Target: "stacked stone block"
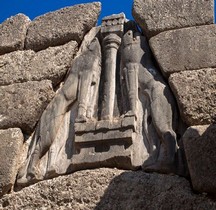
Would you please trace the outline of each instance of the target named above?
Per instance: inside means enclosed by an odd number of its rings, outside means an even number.
[[[214,183],[214,178],[211,172],[215,170],[216,157],[210,152],[216,146],[215,137],[216,102],[216,53],[216,25],[214,25],[214,15],[213,0],[202,0],[198,1],[192,0],[172,1],[152,0],[154,1],[144,0],[134,0],[133,13],[135,19],[140,26],[147,37],[154,56],[163,74],[167,79],[174,94],[177,102],[181,117],[184,122],[189,127],[183,138],[187,162],[194,189],[201,192],[205,191],[211,193],[216,192],[216,188],[215,183],[210,188],[210,182]],[[203,156],[201,162],[198,156]],[[206,180],[209,182],[206,186]]]
[[[0,24],[0,125],[0,154],[3,159],[8,158],[8,161],[0,161],[0,195],[9,192],[14,184],[15,180],[21,161],[20,157],[24,147],[23,144],[32,133],[45,108],[52,99],[61,82],[62,82],[71,66],[79,45],[85,35],[96,23],[100,12],[101,5],[98,1],[93,3],[84,4],[68,7],[52,12],[46,14],[36,18],[32,21],[22,13],[9,18]]]

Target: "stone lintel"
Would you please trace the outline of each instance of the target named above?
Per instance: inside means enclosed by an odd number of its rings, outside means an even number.
[[[102,120],[95,122],[94,121],[82,123],[75,123],[74,128],[75,126],[75,133],[87,133],[97,131],[97,132],[100,131],[102,132],[112,130],[116,130],[127,129],[129,128],[134,130],[135,132],[136,126],[136,120],[134,116],[128,116],[128,117],[116,119],[111,121],[109,120]]]
[[[90,132],[89,133],[85,133],[80,135],[75,135],[75,143],[82,143],[96,141],[101,141],[103,140],[103,136],[102,133],[98,133]]]
[[[75,143],[95,142],[101,142],[101,143],[108,140],[116,140],[117,143],[119,138],[120,139],[131,138],[133,131],[134,130],[130,129],[125,131],[116,130],[112,130],[104,132],[96,132],[98,133],[93,132],[85,133],[81,135],[76,135],[75,138]]]

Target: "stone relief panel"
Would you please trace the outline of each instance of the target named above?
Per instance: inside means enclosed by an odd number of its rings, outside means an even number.
[[[146,172],[177,173],[180,160],[178,141],[180,137],[178,131],[178,112],[175,100],[170,89],[153,60],[146,38],[141,34],[133,21],[127,21],[123,13],[106,17],[102,20],[102,26],[91,30],[84,40],[67,76],[66,80],[42,115],[33,136],[29,141],[29,150],[25,161],[19,172],[17,180],[17,186],[24,186],[34,182],[83,169],[102,167],[114,167],[126,169],[137,169],[142,167]]]
[[[175,162],[175,155],[177,151],[177,138],[174,129],[177,124],[177,118],[175,109],[176,105],[172,94],[168,86],[165,82],[159,71],[155,66],[152,60],[151,55],[146,38],[139,33],[136,29],[130,29],[123,35],[121,54],[122,52],[122,69],[126,84],[129,101],[130,110],[126,113],[126,117],[131,115],[138,116],[141,112],[138,106],[139,97],[142,101],[143,116],[142,123],[143,130],[142,135],[146,137],[148,148],[152,147],[149,153],[150,157],[155,156],[153,159],[149,158],[144,163],[143,167],[145,171],[156,171],[166,173],[174,172]],[[154,146],[156,148],[158,155],[154,154]],[[155,131],[150,131],[151,123],[154,130]],[[154,133],[153,136],[150,132]]]

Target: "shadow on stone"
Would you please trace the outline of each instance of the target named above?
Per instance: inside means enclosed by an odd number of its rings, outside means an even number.
[[[95,209],[95,210],[99,210],[101,209],[105,210],[112,209],[112,210],[119,209],[130,210],[134,209],[138,210],[145,209],[211,209],[215,209],[216,207],[215,203],[203,195],[198,195],[193,193],[189,182],[184,178],[177,176],[163,175],[154,173],[152,174],[145,173],[141,171],[135,172],[124,172],[118,176],[113,179],[110,183],[104,194],[101,198]]]
[[[195,191],[215,194],[216,190],[216,183],[215,178],[216,170],[216,166],[215,162],[216,158],[215,152],[216,148],[215,140],[216,132],[216,124],[209,125],[192,126],[188,128],[183,137],[183,141],[185,150],[186,157],[191,178],[193,187]]]

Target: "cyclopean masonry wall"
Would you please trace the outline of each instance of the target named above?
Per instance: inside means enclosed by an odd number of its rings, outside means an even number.
[[[168,80],[176,99],[181,117],[188,127],[190,126],[182,139],[184,144],[186,157],[191,178],[194,189],[201,192],[205,191],[211,193],[216,190],[216,186],[213,178],[210,178],[213,170],[215,170],[215,160],[214,155],[211,155],[207,145],[211,144],[212,151],[215,146],[215,135],[213,135],[215,127],[216,111],[216,90],[215,51],[216,37],[214,32],[216,28],[213,24],[213,1],[200,1],[186,0],[177,2],[173,1],[161,2],[163,1],[152,1],[150,5],[148,0],[143,1],[135,0],[134,3],[133,13],[135,18],[149,38],[149,43],[155,58],[163,74]],[[199,156],[211,156],[211,161],[206,160],[206,164],[204,157],[202,164],[197,155],[199,150]],[[207,177],[208,183],[203,179],[203,175]],[[204,168],[204,165],[208,165],[208,169]],[[209,143],[205,140],[208,135],[208,139]],[[170,24],[169,20],[173,20]],[[212,187],[204,187],[208,185]],[[193,125],[199,125],[196,127]]]
[[[0,98],[1,102],[0,109],[0,129],[5,129],[0,131],[0,142],[1,140],[0,154],[5,154],[4,150],[7,151],[8,161],[1,162],[0,166],[1,182],[0,194],[8,192],[14,184],[14,181],[17,174],[17,170],[26,154],[26,148],[28,148],[28,141],[26,141],[33,131],[44,110],[54,96],[57,89],[61,82],[64,78],[78,50],[78,47],[85,34],[96,24],[100,10],[101,4],[96,2],[96,3],[77,5],[74,7],[65,8],[56,12],[52,12],[39,17],[32,21],[23,14],[19,14],[4,21],[0,26]],[[15,137],[10,137],[9,133],[13,136],[13,129],[21,129],[25,138],[14,139]],[[23,148],[16,146],[22,140]],[[6,144],[11,146],[4,149]],[[23,153],[21,158],[18,157]],[[7,137],[4,136],[8,133]]]
[[[214,1],[210,0],[202,0],[198,1],[190,0],[186,0],[178,1],[168,0],[165,2],[162,0],[134,0],[133,9],[133,14],[134,18],[140,26],[144,32],[146,36],[151,37],[164,31],[166,31],[194,26],[207,25],[214,23],[214,15],[213,17],[214,9]]]
[[[0,25],[0,76],[0,95],[2,102],[0,106],[0,140],[5,143],[15,141],[14,136],[10,139],[7,132],[14,132],[8,128],[21,129],[24,136],[23,145],[6,147],[14,153],[10,162],[0,164],[1,194],[8,193],[15,183],[15,191],[39,181],[87,169],[106,167],[133,170],[142,169],[144,174],[154,172],[166,174],[174,174],[188,177],[188,171],[195,191],[216,194],[216,187],[214,179],[215,164],[214,148],[216,108],[216,87],[214,30],[212,1],[199,2],[187,0],[168,6],[164,3],[157,4],[135,0],[133,10],[134,18],[143,30],[143,34],[138,30],[136,22],[126,20],[123,13],[103,18],[101,27],[95,27],[100,10],[100,3],[77,5],[46,14],[31,21],[25,16],[20,14],[7,20]],[[150,23],[145,11],[165,17],[164,11],[160,5],[165,6],[167,15],[173,18],[165,26],[166,18],[158,18]],[[204,195],[207,209],[214,208],[215,203],[210,203]],[[7,35],[15,30],[19,32],[14,39]],[[181,183],[190,183],[186,179],[175,177]],[[176,7],[182,12],[180,16],[175,13]],[[4,206],[9,206],[8,201],[2,200]],[[204,158],[198,160],[201,150]],[[197,9],[190,13],[192,5]],[[204,146],[207,138],[209,146]],[[156,175],[162,176],[168,179],[169,175]],[[141,176],[134,174],[139,180]],[[208,169],[205,167],[205,159]]]

